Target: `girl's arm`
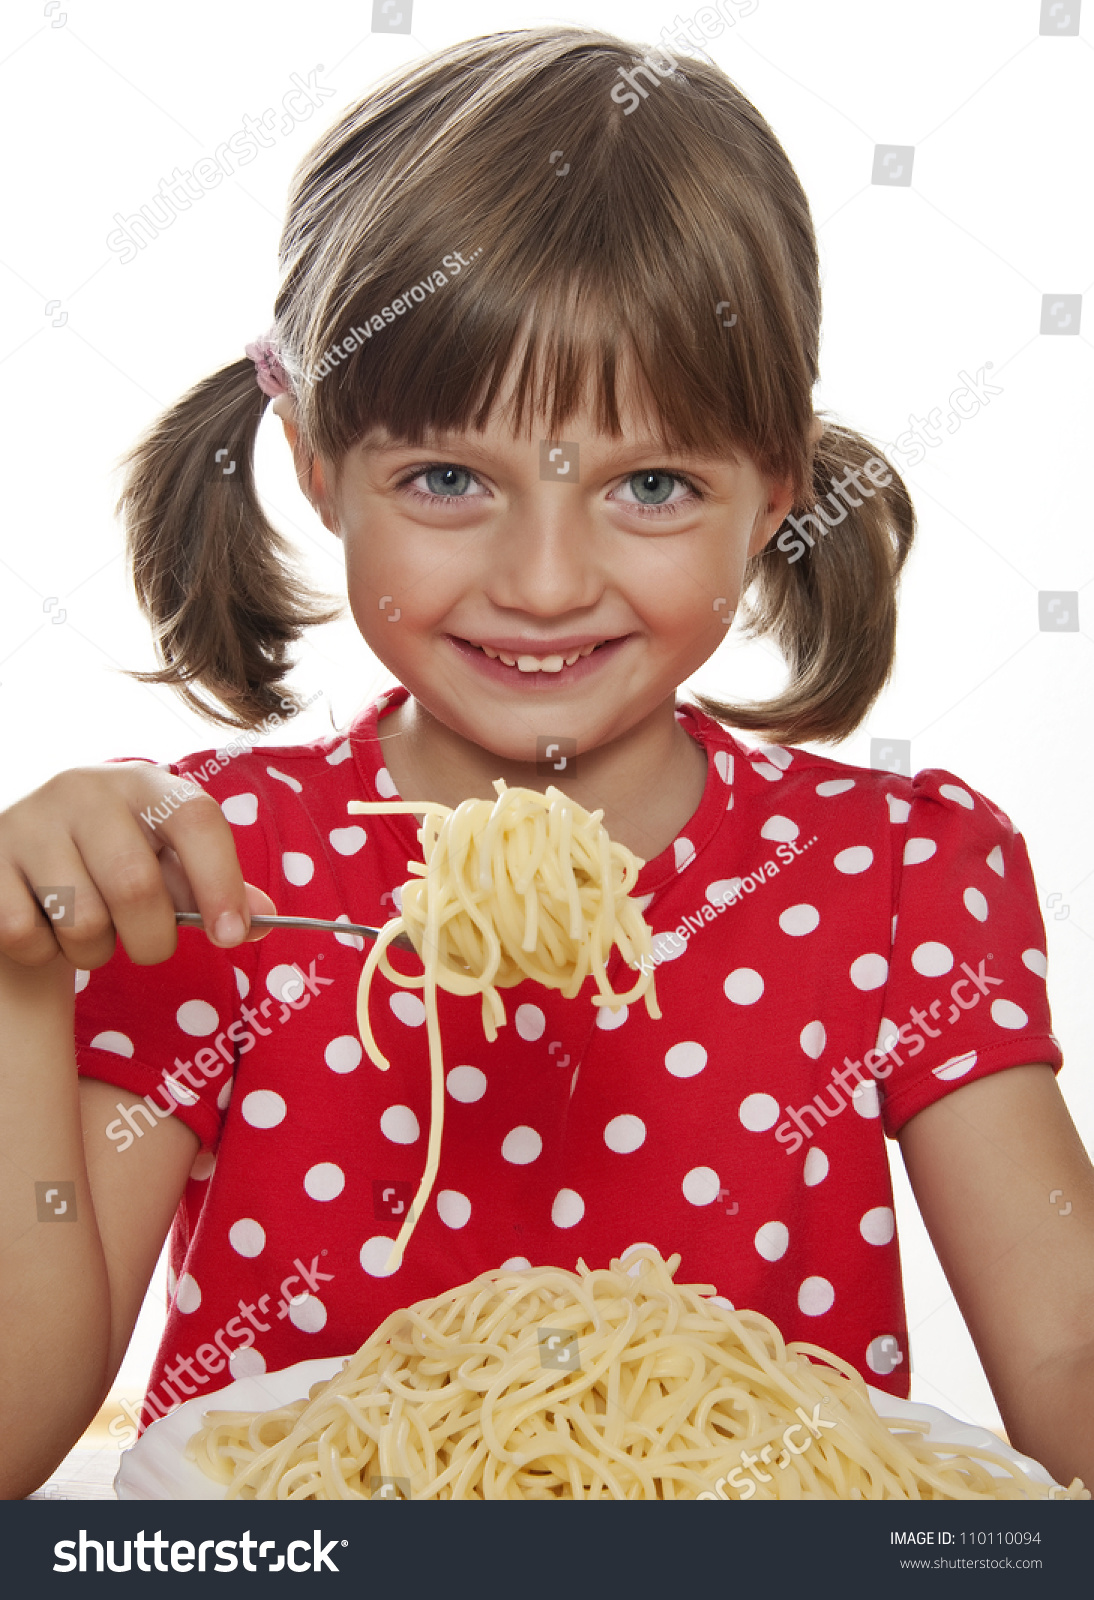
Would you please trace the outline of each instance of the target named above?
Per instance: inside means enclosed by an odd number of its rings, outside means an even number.
[[[177,943],[174,909],[199,909],[208,928],[227,912],[237,920],[222,942],[233,946],[245,934],[251,901],[273,908],[268,897],[244,884],[230,827],[215,800],[194,785],[185,803],[166,807],[169,820],[153,830],[142,817],[180,782],[150,763],[128,763],[64,773],[0,814],[0,1284],[0,1497],[17,1498],[32,1492],[68,1452],[102,1402],[121,1361],[199,1140],[173,1116],[123,1153],[105,1134],[119,1100],[132,1105],[138,1097],[77,1076],[74,1043],[74,968],[92,970],[110,961],[119,937],[134,964],[150,967],[172,956]],[[38,906],[46,884],[75,886],[73,921],[48,921]],[[131,1005],[142,1003],[136,985]]]
[[[1042,1463],[1065,1486],[1077,1475],[1094,1492],[1094,1171],[1048,1065],[1032,1064],[1004,1070],[959,1088],[912,1117],[898,1134],[907,1171],[923,1218],[978,1351],[1012,1445]]]
[[[0,1306],[0,1498],[24,1498],[46,1479],[72,1447],[103,1402],[125,1353],[145,1292],[200,1141],[173,1116],[122,1155],[104,1132],[118,1102],[132,1104],[139,1098],[100,1081],[77,1079],[73,1037],[73,970],[61,956],[46,968],[28,970],[0,955],[0,1103],[4,1108],[0,1138],[0,1237],[3,1241]]]

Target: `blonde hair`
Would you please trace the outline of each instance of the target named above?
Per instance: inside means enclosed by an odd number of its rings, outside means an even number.
[[[583,404],[588,373],[598,429],[620,436],[619,368],[630,357],[667,448],[752,458],[760,471],[792,482],[798,515],[824,500],[834,477],[876,458],[893,480],[848,509],[838,528],[789,560],[774,539],[746,565],[740,614],[746,635],[771,635],[789,664],[789,685],[769,702],[740,704],[694,696],[715,718],[782,742],[842,739],[860,723],[893,670],[898,577],[914,536],[915,516],[902,479],[866,437],[829,421],[815,446],[811,438],[821,310],[817,247],[807,199],[769,124],[718,68],[685,56],[631,117],[612,93],[643,49],[596,30],[544,26],[476,37],[400,70],[349,109],[306,155],[294,176],[280,250],[282,285],[274,308],[278,354],[294,388],[302,447],[335,463],[375,425],[420,445],[427,429],[483,429],[514,362],[515,431],[541,415],[552,440]],[[288,647],[308,624],[337,614],[308,595],[255,496],[253,440],[267,401],[248,358],[216,371],[170,407],[128,455],[121,500],[137,597],[153,624],[163,670],[134,676],[173,685],[194,706],[227,725],[251,727],[282,702]],[[334,365],[327,353],[458,252],[473,264]],[[213,465],[218,448],[238,463],[230,478]],[[727,304],[737,323],[721,326]]]

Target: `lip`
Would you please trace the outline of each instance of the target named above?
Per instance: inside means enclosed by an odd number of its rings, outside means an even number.
[[[604,635],[589,635],[542,639],[509,636],[498,639],[493,638],[475,641],[463,641],[481,648],[485,646],[518,656],[530,655],[543,659],[553,654],[567,654],[574,650],[602,643]]]
[[[527,673],[486,656],[476,645],[452,635],[447,635],[448,643],[479,672],[492,681],[523,692],[534,692],[566,687],[598,672],[619,653],[631,636],[626,635],[607,642],[590,654],[556,672],[539,671]],[[535,650],[524,648],[511,650],[505,645],[498,646],[488,640],[492,648],[502,648],[513,654],[536,654],[541,660],[548,654],[564,654],[562,646],[557,644],[549,651],[543,642]],[[566,644],[569,649],[581,648],[581,643],[595,643],[596,637],[586,636],[583,641]]]

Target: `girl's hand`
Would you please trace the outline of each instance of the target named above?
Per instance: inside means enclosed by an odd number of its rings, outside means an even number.
[[[229,947],[264,936],[268,930],[249,932],[250,914],[277,910],[267,894],[243,880],[231,828],[217,802],[198,785],[148,763],[135,761],[65,770],[0,814],[0,954],[27,968],[44,967],[60,953],[75,967],[91,971],[111,959],[118,936],[133,963],[150,965],[169,959],[177,945],[176,910],[199,910],[214,945]],[[169,814],[164,822],[146,820],[155,807]],[[46,894],[60,895],[43,911]]]

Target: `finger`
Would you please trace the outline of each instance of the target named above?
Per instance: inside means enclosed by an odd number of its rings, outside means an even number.
[[[209,940],[220,947],[231,948],[247,938],[252,910],[238,858],[232,829],[216,801],[204,790],[196,790],[185,802],[167,810],[168,816],[153,829],[157,848],[161,853],[168,849],[173,853],[172,882],[178,893],[184,889],[190,904],[178,909],[196,909],[201,915]],[[162,782],[162,775],[146,785],[153,794]],[[161,871],[161,881],[166,882],[166,875]]]
[[[138,965],[154,965],[171,958],[178,944],[173,905],[156,852],[126,808],[122,807],[105,814],[101,811],[72,827],[72,837],[116,935],[131,960]],[[58,940],[70,960],[83,967],[87,964],[83,957],[87,939],[82,932],[84,916],[101,938],[93,906],[84,911],[77,895],[77,936],[70,937],[70,930],[58,929]]]
[[[62,849],[40,876],[49,883],[31,884],[6,867],[4,889],[0,892],[9,932],[4,952],[23,965],[42,966],[62,952],[74,967],[91,970],[106,963],[115,951],[115,934],[109,912],[74,848]],[[7,885],[14,875],[18,884],[9,893]],[[21,941],[17,930],[21,926],[25,933]]]

